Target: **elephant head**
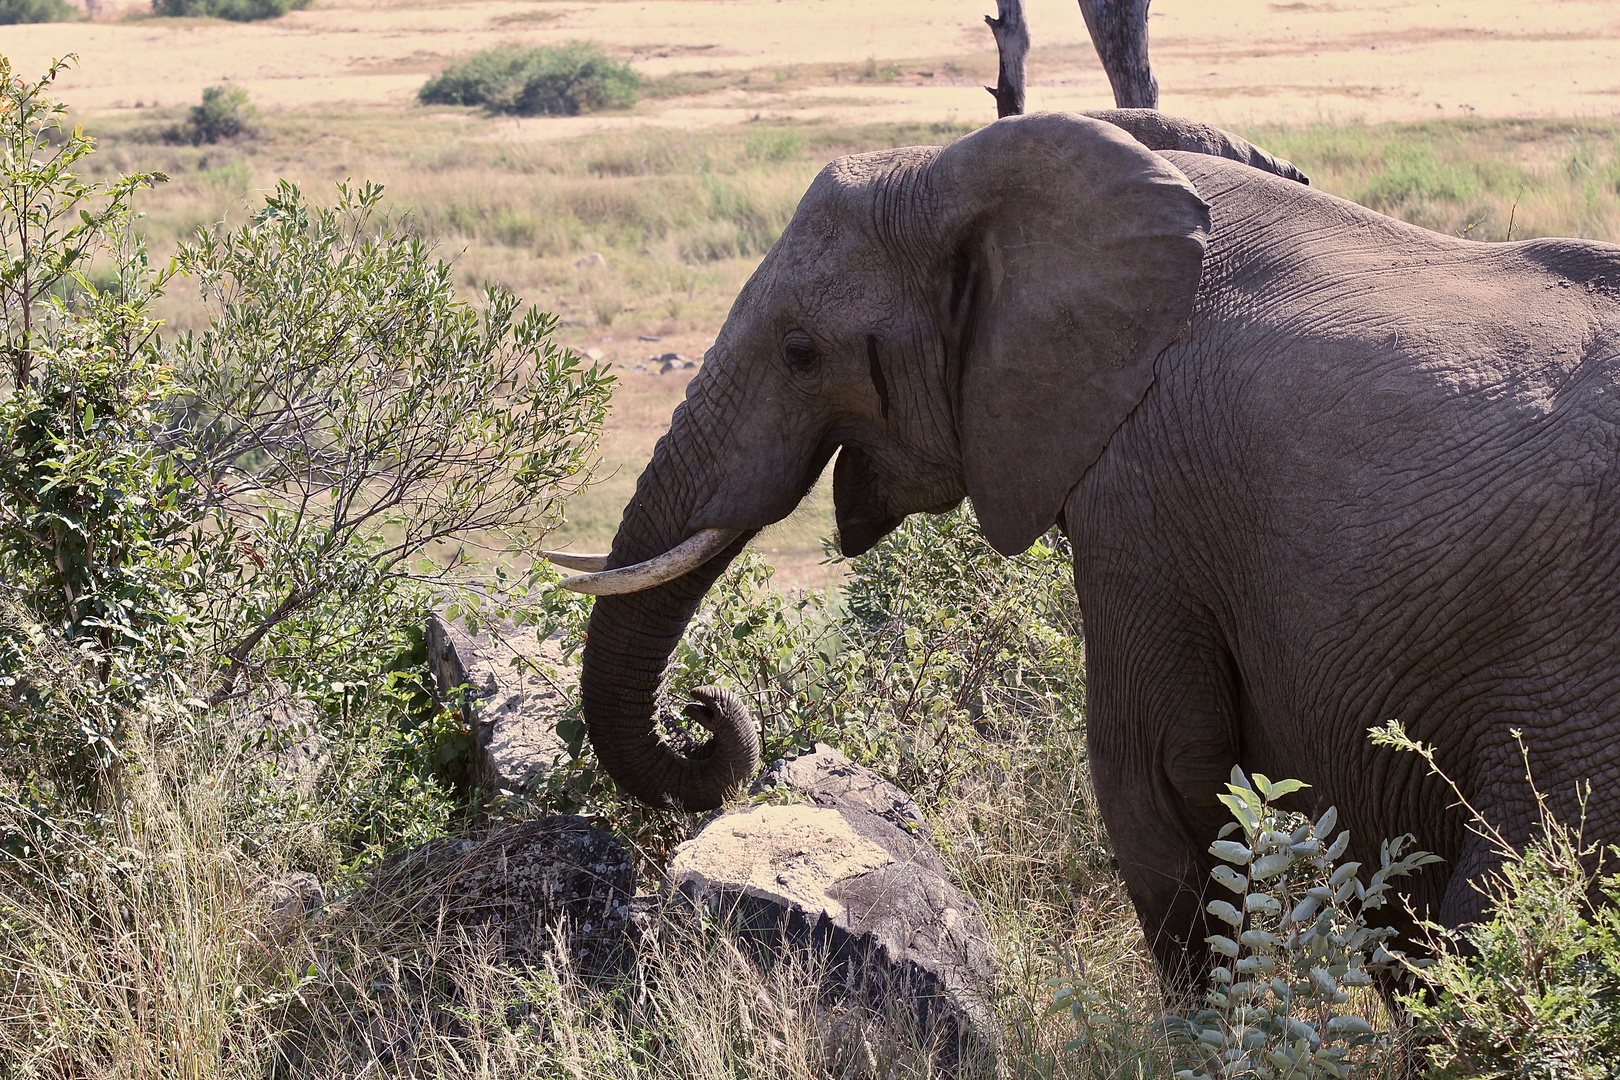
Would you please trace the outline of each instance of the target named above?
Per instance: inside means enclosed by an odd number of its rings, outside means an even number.
[[[914,511],[941,512],[970,497],[987,540],[1004,555],[1021,551],[1058,519],[1066,497],[1152,383],[1156,358],[1186,328],[1199,284],[1210,212],[1182,173],[1113,124],[1069,114],[1037,114],[1004,119],[944,147],[913,147],[846,157],[827,166],[809,188],[786,231],[743,289],[628,504],[610,556],[580,567],[607,571],[580,579],[580,590],[599,592],[584,650],[582,692],[588,732],[605,768],[624,788],[645,801],[696,810],[714,807],[757,765],[758,743],[751,720],[735,697],[710,692],[689,710],[715,732],[713,740],[692,755],[677,754],[658,735],[655,715],[664,664],[707,589],[754,533],[792,512],[836,452],[834,495],[841,550],[861,554]]]

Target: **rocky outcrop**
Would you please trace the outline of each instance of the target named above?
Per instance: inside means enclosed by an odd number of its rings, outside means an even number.
[[[269,763],[268,782],[282,788],[290,788],[305,798],[312,796],[320,770],[327,764],[329,748],[317,711],[310,702],[295,698],[284,684],[271,683],[263,687],[240,716],[243,727],[245,758],[250,763]]]
[[[567,747],[554,728],[571,707],[577,683],[577,667],[566,661],[557,638],[539,639],[533,630],[507,626],[496,632],[473,635],[434,614],[427,625],[428,661],[440,706],[459,711],[478,733],[478,780],[513,791],[531,785],[568,759]]]
[[[941,1067],[970,1075],[993,1070],[996,1031],[986,1001],[994,980],[988,930],[975,904],[949,881],[945,867],[927,840],[896,823],[911,821],[901,807],[916,808],[905,795],[860,767],[818,751],[819,760],[777,772],[777,783],[801,775],[811,804],[754,806],[720,816],[676,852],[669,868],[670,883],[678,894],[738,927],[746,937],[767,950],[787,941],[826,950],[829,994],[862,1000],[872,1010],[904,1009],[939,1038]]]
[[[370,885],[346,903],[342,921],[373,934],[431,934],[441,929],[461,929],[493,940],[502,961],[534,964],[560,942],[566,942],[570,960],[583,971],[599,971],[615,962],[626,943],[634,888],[634,861],[621,841],[575,816],[553,816],[505,828],[480,841],[442,838],[384,861]]]

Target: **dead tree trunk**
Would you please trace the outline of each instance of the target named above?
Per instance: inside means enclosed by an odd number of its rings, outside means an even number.
[[[994,87],[986,87],[997,102],[998,118],[1023,114],[1025,102],[1026,61],[1029,46],[1029,37],[1023,13],[1022,0],[997,0],[999,17],[985,16],[985,21],[992,31],[999,53],[998,84]]]
[[[1118,108],[1158,108],[1158,87],[1150,69],[1148,49],[1148,9],[1150,0],[1078,0],[1092,41],[1110,81]]]

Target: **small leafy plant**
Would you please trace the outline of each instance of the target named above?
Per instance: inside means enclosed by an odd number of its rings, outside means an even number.
[[[168,141],[190,143],[194,145],[210,144],[252,133],[251,122],[258,112],[250,102],[246,89],[238,85],[227,83],[203,89],[201,104],[190,108],[185,126],[174,128]]]
[[[1440,859],[1431,853],[1407,849],[1410,836],[1382,843],[1379,866],[1363,885],[1360,862],[1339,862],[1350,844],[1347,830],[1334,834],[1338,811],[1330,806],[1315,822],[1276,806],[1276,801],[1307,786],[1298,780],[1272,781],[1258,772],[1249,778],[1236,766],[1221,800],[1235,817],[1209,849],[1220,861],[1209,876],[1232,899],[1211,899],[1205,909],[1231,929],[1204,939],[1224,961],[1212,971],[1204,1008],[1188,1016],[1167,1014],[1158,1025],[1179,1060],[1179,1080],[1309,1080],[1385,1074],[1390,1066],[1394,1037],[1378,1030],[1353,1008],[1354,992],[1370,987],[1376,974],[1400,975],[1410,968],[1403,954],[1389,945],[1395,930],[1368,924],[1368,913],[1388,904],[1392,881]],[[1081,1040],[1095,1038],[1097,998],[1075,979],[1058,979],[1054,1010],[1070,1009],[1081,1028]]]

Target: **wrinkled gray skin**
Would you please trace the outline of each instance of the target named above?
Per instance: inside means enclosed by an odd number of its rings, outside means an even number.
[[[911,512],[943,510],[970,496],[987,539],[1002,553],[1018,552],[1056,522],[1070,536],[1087,644],[1088,737],[1098,799],[1127,884],[1166,978],[1198,977],[1209,967],[1203,909],[1211,840],[1228,817],[1215,800],[1233,765],[1310,783],[1308,810],[1336,803],[1358,859],[1376,865],[1379,839],[1409,833],[1448,861],[1421,873],[1414,899],[1448,925],[1480,912],[1470,885],[1493,861],[1417,758],[1371,747],[1366,729],[1394,717],[1430,744],[1471,802],[1511,837],[1526,836],[1535,810],[1511,731],[1522,728],[1537,781],[1558,812],[1574,818],[1576,783],[1591,780],[1587,839],[1620,841],[1620,604],[1620,247],[1563,238],[1485,245],[1424,231],[1223,156],[1147,149],[1117,126],[1077,115],[1039,114],[1002,120],[951,145],[860,154],[828,165],[738,300],[626,511],[611,565],[645,560],[707,526],[745,530],[730,551],[686,577],[644,593],[598,599],[584,656],[584,703],[592,739],[609,771],[643,799],[708,807],[749,768],[740,705],[704,714],[717,733],[703,761],[679,759],[660,744],[650,719],[662,666],[704,591],[750,534],[790,513],[836,449],[835,502],[844,552],[863,552]]]

